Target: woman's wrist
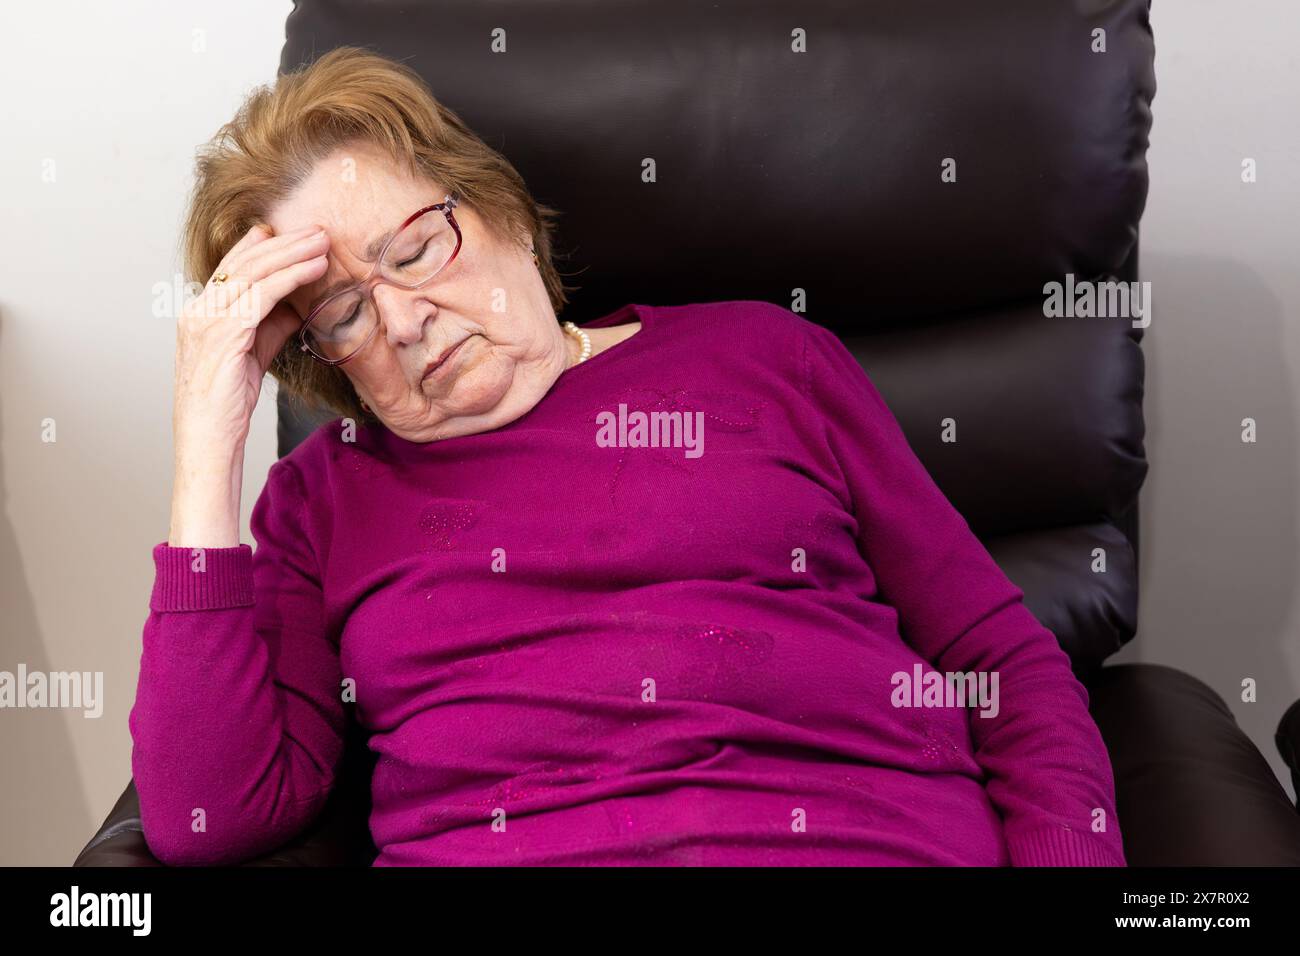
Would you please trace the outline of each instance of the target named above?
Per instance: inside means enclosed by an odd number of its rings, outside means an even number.
[[[242,446],[235,448],[218,449],[210,447],[195,451],[182,449],[176,454],[171,515],[168,539],[169,546],[195,548],[237,547],[239,543],[244,450]]]

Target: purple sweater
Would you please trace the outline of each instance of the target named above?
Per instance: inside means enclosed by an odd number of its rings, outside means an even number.
[[[606,864],[771,865],[1124,865],[1109,759],[1066,656],[925,471],[872,382],[836,336],[772,303],[739,301],[675,307],[626,306],[588,327],[642,321],[642,331],[564,373],[531,412],[500,430],[431,443],[411,443],[380,427],[327,423],[271,469],[250,523],[257,545],[196,551],[159,544],[131,730],[144,836],[163,863],[231,862],[277,848],[310,823],[330,792],[347,721],[358,719],[377,754],[370,825],[382,865]],[[932,690],[948,673],[978,676],[993,696],[977,703]]]

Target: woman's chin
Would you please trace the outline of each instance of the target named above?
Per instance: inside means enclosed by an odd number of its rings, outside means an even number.
[[[490,358],[466,367],[450,383],[434,381],[433,377],[424,381],[425,395],[443,415],[444,419],[453,419],[487,414],[499,405],[509,389],[512,377],[502,364]]]

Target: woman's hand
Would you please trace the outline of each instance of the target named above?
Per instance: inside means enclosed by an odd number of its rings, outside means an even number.
[[[187,303],[178,324],[175,376],[174,428],[179,447],[232,449],[244,444],[266,371],[274,357],[300,324],[294,312],[281,300],[299,286],[319,278],[326,270],[327,237],[312,226],[283,236],[271,236],[269,228],[257,224],[227,253],[216,271],[229,276],[221,285],[210,280],[202,293]]]
[[[187,547],[232,547],[238,545],[240,495],[244,447],[264,377],[273,359],[300,325],[297,315],[282,300],[298,287],[321,278],[327,268],[328,237],[314,226],[276,237],[261,224],[250,229],[223,259],[216,272],[228,275],[223,284],[210,280],[202,293],[187,303],[178,322],[173,423],[175,450],[175,477],[169,545]]]

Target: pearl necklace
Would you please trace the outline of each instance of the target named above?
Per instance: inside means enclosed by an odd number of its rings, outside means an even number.
[[[592,348],[590,337],[585,331],[578,327],[571,321],[565,321],[562,325],[563,329],[571,335],[575,336],[581,342],[581,351],[576,364],[584,362],[590,357]]]

